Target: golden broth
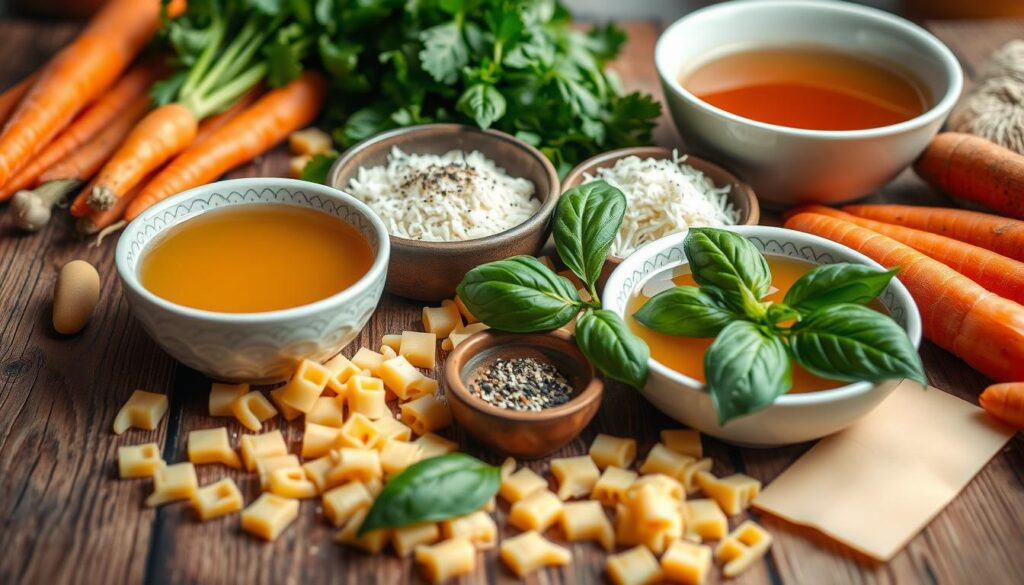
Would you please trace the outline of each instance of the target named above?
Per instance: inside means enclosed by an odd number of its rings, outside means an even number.
[[[713,338],[693,338],[672,336],[656,332],[645,327],[631,317],[650,298],[641,290],[627,303],[627,323],[632,331],[648,343],[652,358],[670,368],[705,383],[704,354],[713,342]],[[800,259],[781,256],[766,256],[773,278],[771,292],[764,299],[768,301],[781,302],[792,284],[816,265]],[[792,393],[809,392],[833,388],[847,383],[815,376],[794,362]],[[686,264],[668,270],[673,271],[672,280],[675,285],[686,286],[697,286]],[[871,308],[878,310],[882,305],[872,302]],[[660,277],[656,275],[651,279],[656,281]]]
[[[311,209],[286,205],[243,205],[207,212],[170,229],[150,246],[141,261],[140,280],[145,288],[168,301],[194,308],[227,313],[254,313],[291,308],[321,300],[348,288],[367,273],[374,260],[374,253],[366,239],[352,226],[339,218]]]
[[[762,122],[795,128],[834,131],[874,128],[900,123],[920,115],[930,107],[927,92],[922,82],[896,66],[857,54],[814,45],[757,47],[733,52],[714,59],[681,76],[680,83],[701,100],[737,115]]]

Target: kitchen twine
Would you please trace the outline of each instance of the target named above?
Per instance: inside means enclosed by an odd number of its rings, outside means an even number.
[[[950,130],[977,135],[1024,155],[1024,40],[1013,40],[994,52],[982,68],[975,84],[954,109],[949,121]]]

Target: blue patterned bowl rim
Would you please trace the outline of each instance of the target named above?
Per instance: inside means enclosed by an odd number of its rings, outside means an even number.
[[[608,278],[601,299],[604,307],[624,318],[628,299],[652,274],[665,268],[685,263],[682,244],[686,236],[684,232],[667,236],[644,245],[621,263]],[[810,234],[773,226],[734,226],[727,228],[746,237],[769,254],[803,258],[818,263],[853,262],[884,269],[881,265],[864,255],[838,243]],[[893,279],[880,298],[895,321],[905,329],[915,348],[919,347],[922,333],[920,315],[916,304],[906,287],[897,279]],[[804,405],[834,401],[868,392],[876,386],[872,383],[861,381],[840,386],[832,389],[806,393],[786,394],[776,399],[775,405]],[[704,392],[704,383],[671,369],[652,358],[649,362],[650,370],[687,389]]]
[[[225,180],[194,188],[168,198],[146,210],[126,226],[118,241],[115,253],[115,262],[122,284],[147,301],[165,310],[185,317],[223,323],[261,323],[305,317],[331,307],[338,306],[367,293],[374,283],[385,278],[390,254],[390,242],[385,225],[369,207],[351,195],[331,187],[295,179],[261,177]],[[336,294],[309,304],[282,310],[253,313],[222,313],[183,306],[159,297],[142,286],[138,278],[137,263],[147,244],[164,231],[210,210],[239,205],[286,204],[326,211],[335,215],[342,211],[352,211],[346,216],[358,223],[357,228],[368,229],[374,235],[375,259],[367,273],[350,287]],[[261,196],[269,191],[274,201],[245,199],[249,193]],[[196,203],[207,203],[206,207],[194,209]],[[218,200],[216,205],[209,205],[214,198]]]

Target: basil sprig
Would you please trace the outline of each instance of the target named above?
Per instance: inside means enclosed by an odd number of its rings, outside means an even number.
[[[765,259],[749,241],[732,231],[710,228],[691,228],[683,246],[697,287],[675,287],[653,296],[633,316],[651,330],[671,335],[693,337],[716,337],[704,358],[707,387],[722,423],[767,407],[792,387],[792,360],[816,375],[834,380],[875,382],[887,379],[906,378],[926,382],[920,358],[906,334],[890,317],[863,306],[882,293],[897,271],[845,263],[823,265],[810,270],[793,284],[781,304],[761,300],[770,291],[771,275]]]
[[[596,290],[596,284],[611,246],[623,220],[627,200],[620,190],[603,181],[594,181],[567,191],[562,195],[554,214],[553,231],[556,249],[563,262],[585,285],[592,300],[584,301],[568,279],[558,275],[533,257],[519,256],[482,265],[469,271],[457,288],[460,299],[479,320],[494,329],[515,332],[540,332],[560,328],[577,316],[576,337],[581,351],[605,376],[638,387],[644,386],[647,376],[649,350],[645,342],[633,334],[617,314],[602,309]]]
[[[436,522],[469,513],[481,508],[497,493],[501,483],[500,468],[486,464],[464,453],[451,453],[426,459],[412,465],[387,482],[372,506],[358,532],[358,537],[375,529],[401,527],[423,522]]]

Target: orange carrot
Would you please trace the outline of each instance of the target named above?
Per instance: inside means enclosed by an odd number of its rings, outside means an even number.
[[[19,190],[34,186],[37,180],[42,173],[85,143],[122,115],[125,108],[146,94],[151,84],[163,73],[163,69],[150,63],[142,63],[130,71],[118,81],[116,85],[72,122],[70,126],[13,176],[0,190],[0,201],[5,200]]]
[[[998,381],[1024,380],[1024,307],[988,291],[968,278],[906,245],[855,224],[820,214],[802,213],[790,217],[785,223],[785,227],[814,234],[845,245],[866,255],[886,267],[900,267],[898,278],[907,287],[917,304],[922,317],[924,334],[935,343],[960,357],[978,371]]]
[[[1015,259],[1024,262],[1024,221],[1010,219],[991,214],[952,208],[910,206],[906,205],[879,205],[848,205],[843,207],[844,211],[857,216],[939,234],[984,248]]]
[[[172,103],[160,107],[147,114],[132,130],[101,170],[87,191],[87,203],[91,210],[104,211],[114,206],[119,198],[128,193],[148,174],[182,151],[192,143],[197,133],[198,121],[194,113],[183,104]]]
[[[854,216],[836,209],[815,205],[801,207],[798,211],[828,215],[842,219],[884,235],[905,244],[950,267],[994,293],[1024,305],[1024,263],[1003,256],[982,248],[940,235]]]
[[[129,206],[124,217],[130,221],[145,209],[169,196],[213,180],[239,165],[265,152],[284,139],[293,131],[303,127],[315,119],[326,96],[326,81],[321,75],[308,71],[284,87],[270,91],[254,104],[211,135],[207,140],[190,148],[179,156],[158,175]]]
[[[103,211],[92,211],[88,215],[78,218],[76,225],[77,232],[82,235],[91,235],[96,234],[118,222],[122,217],[125,210],[132,200],[139,194],[146,184],[157,173],[151,173],[147,178],[124,196],[119,198],[111,208]]]
[[[1024,218],[1024,156],[977,136],[957,133],[941,133],[934,138],[921,156],[914,164],[914,169],[921,178],[950,195],[982,205],[1003,214],[1018,218]]]
[[[991,385],[983,391],[979,398],[980,405],[993,417],[1015,428],[1024,430],[1024,382],[1012,382]]]
[[[38,71],[0,94],[0,127],[4,124],[38,77]]]
[[[97,14],[81,34],[46,65],[35,83],[20,102],[0,137],[0,186],[6,183],[12,175],[32,154],[51,141],[56,134],[69,123],[79,111],[98,97],[115,81],[157,30],[160,23],[160,0],[111,0]]]

